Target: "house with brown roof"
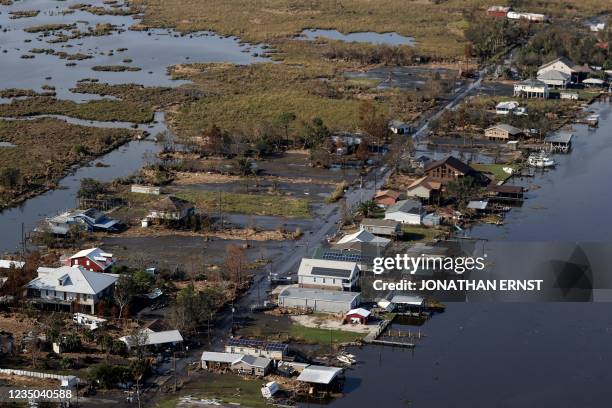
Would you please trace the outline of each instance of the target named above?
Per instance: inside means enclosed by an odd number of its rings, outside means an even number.
[[[476,183],[484,185],[488,184],[489,180],[485,175],[469,166],[453,156],[449,156],[444,159],[430,163],[424,170],[424,174],[432,180],[440,182],[443,185],[451,181],[457,180],[464,177],[472,177]]]
[[[150,212],[147,216],[148,219],[157,220],[176,221],[184,219],[193,213],[195,209],[193,205],[187,201],[174,196],[167,196],[152,204],[150,208]]]
[[[400,196],[399,192],[392,190],[380,190],[375,193],[374,200],[378,206],[387,207],[396,203]]]
[[[437,181],[428,176],[424,176],[416,180],[408,186],[407,191],[407,197],[412,198],[418,198],[429,201],[436,199],[439,195],[442,185],[440,181]]]
[[[499,140],[504,141],[513,140],[519,137],[523,132],[522,130],[510,125],[506,124],[497,124],[497,125],[490,127],[485,130],[485,136],[490,140]]]

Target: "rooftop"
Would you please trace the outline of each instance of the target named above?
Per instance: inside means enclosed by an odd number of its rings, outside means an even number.
[[[59,291],[87,294],[97,294],[115,283],[118,278],[114,275],[98,272],[90,272],[81,267],[76,267],[65,266],[57,268],[48,268],[45,270],[38,270],[39,276],[26,285],[29,288],[36,289],[61,290]]]
[[[573,134],[571,132],[567,132],[561,131],[563,132],[559,132],[548,135],[545,138],[545,142],[552,143],[570,143],[571,139],[573,138]]]
[[[145,331],[146,335],[146,339],[143,345],[156,345],[182,342],[183,338],[178,330],[170,330],[157,332],[147,329]],[[131,347],[131,346],[135,345],[136,340],[133,337],[135,336],[125,336],[118,339]]]
[[[391,298],[391,302],[395,304],[403,304],[408,305],[419,306],[423,305],[424,301],[425,300],[421,297],[416,295],[412,295],[398,294],[399,295],[395,295]]]
[[[422,206],[420,202],[413,200],[408,199],[408,200],[399,201],[395,204],[389,207],[386,212],[387,214],[389,213],[402,212],[412,214],[422,214]]]
[[[512,135],[516,135],[522,133],[522,130],[519,129],[511,125],[501,123],[503,124],[498,124],[491,127],[485,130],[496,129],[500,129]]]
[[[346,235],[339,240],[337,244],[343,244],[353,242],[357,242],[370,243],[378,245],[387,245],[390,241],[390,239],[379,237],[364,229],[361,229],[356,232],[351,234]]]
[[[560,71],[554,70],[549,70],[537,76],[537,79],[541,81],[550,80],[558,80],[567,81],[572,77],[568,74]]]
[[[274,351],[279,351],[286,350],[289,345],[282,343],[269,342],[261,340],[245,339],[240,339],[232,338],[227,341],[227,346],[242,347],[246,347],[262,349]]]
[[[298,275],[318,275],[347,278],[350,278],[357,269],[357,264],[353,262],[319,259],[306,258],[302,258],[298,272]]]
[[[454,168],[464,174],[468,174],[474,172],[474,169],[469,166],[453,156],[447,156],[446,158],[441,160],[435,161],[431,163],[425,168],[425,173],[441,165],[446,164]]]
[[[316,365],[310,365],[304,369],[300,375],[297,379],[299,381],[311,383],[322,384],[329,384],[343,371],[341,368],[333,367],[328,367]]]
[[[368,218],[364,218],[361,222],[362,227],[363,226],[370,226],[383,227],[396,228],[399,224],[399,222],[392,220],[378,219]]]
[[[243,354],[232,353],[204,351],[201,356],[201,361],[209,361],[221,363],[227,363],[232,364],[236,362],[241,360],[244,356]]]

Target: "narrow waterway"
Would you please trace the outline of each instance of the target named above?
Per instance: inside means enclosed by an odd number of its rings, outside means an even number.
[[[566,407],[608,407],[612,398],[610,366],[612,362],[612,319],[609,302],[503,302],[488,298],[486,302],[473,303],[448,303],[446,312],[435,316],[419,329],[426,335],[413,350],[368,346],[352,351],[361,363],[347,371],[346,396],[331,403],[331,407],[381,406],[390,407]],[[581,125],[575,126],[574,150],[569,155],[554,155],[558,167],[521,182],[531,187],[525,204],[508,215],[504,226],[480,225],[470,231],[472,236],[489,240],[489,247],[514,243],[565,247],[569,244],[595,245],[599,250],[599,267],[593,267],[593,275],[606,273],[612,257],[606,249],[610,245],[612,218],[609,211],[612,194],[608,181],[612,176],[612,106],[605,101],[588,107],[601,115],[600,128],[593,130]],[[517,276],[537,276],[540,259],[526,250],[502,261],[511,267],[515,261]]]

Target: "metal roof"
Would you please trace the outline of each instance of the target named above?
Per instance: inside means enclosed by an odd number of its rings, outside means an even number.
[[[559,132],[545,136],[545,142],[552,143],[569,143],[573,137],[573,134],[570,132]]]
[[[421,297],[416,295],[394,295],[392,299],[391,300],[392,303],[399,304],[406,304],[410,305],[419,306],[423,305],[424,301],[425,300]]]
[[[330,367],[315,365],[310,365],[304,369],[300,375],[297,379],[299,381],[311,383],[322,384],[328,384],[332,382],[343,370],[340,368],[334,367]]]
[[[386,227],[393,228],[397,228],[400,224],[398,221],[381,219],[365,218],[360,222],[362,226]]]
[[[338,261],[321,259],[303,258],[301,261],[300,266],[297,274],[303,276],[316,275],[349,278],[357,272],[358,268],[355,262]]]
[[[279,298],[293,298],[315,300],[333,302],[353,302],[360,296],[360,292],[347,292],[331,290],[314,289],[310,288],[288,287],[283,290],[279,295]]]
[[[379,237],[364,229],[361,229],[356,232],[351,234],[346,235],[340,239],[337,243],[340,244],[354,242],[371,243],[381,245],[387,245],[392,240],[385,238]]]
[[[114,284],[118,278],[114,275],[98,272],[90,272],[81,267],[76,267],[64,266],[58,268],[50,269],[46,268],[39,272],[39,276],[27,284],[28,288],[43,290],[56,290],[64,292],[68,292],[84,294],[98,294],[108,287]]]
[[[11,269],[9,268],[13,268],[22,269],[25,264],[25,262],[18,261],[12,260],[7,260],[1,259],[0,262],[0,268]]]
[[[537,76],[537,79],[541,81],[550,80],[558,80],[567,81],[572,77],[568,74],[560,71],[554,70],[549,70]]]
[[[469,209],[483,210],[486,209],[488,205],[488,201],[470,201],[467,206],[468,210]]]
[[[386,214],[394,213],[397,212],[401,212],[411,214],[416,214],[420,215],[422,212],[422,207],[421,203],[415,200],[402,200],[391,206],[387,209]]]
[[[244,356],[243,354],[231,353],[218,352],[214,352],[204,351],[201,356],[201,361],[208,361],[220,363],[227,363],[232,364],[236,362],[241,360]]]
[[[488,130],[486,131],[493,129],[500,129],[512,135],[514,135],[522,133],[523,132],[519,129],[511,125],[502,123],[493,126],[485,130]]]
[[[182,342],[183,338],[178,330],[172,330],[156,332],[152,331],[150,329],[146,331],[147,337],[144,345],[156,345]],[[134,341],[133,336],[125,336],[118,339],[126,344],[130,347],[134,345]]]
[[[256,367],[264,369],[270,365],[271,361],[270,359],[262,357],[259,357],[247,355],[243,355],[241,359],[232,363],[235,364],[239,362],[242,362],[250,366]]]
[[[355,309],[350,310],[345,314],[348,315],[358,315],[365,318],[366,317],[367,317],[372,313],[368,310],[363,308],[357,308]]]

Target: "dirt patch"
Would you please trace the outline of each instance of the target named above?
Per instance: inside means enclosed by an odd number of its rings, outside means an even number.
[[[375,332],[379,326],[371,323],[367,325],[355,324],[343,324],[341,318],[337,317],[322,316],[322,315],[313,314],[311,315],[303,315],[291,316],[291,320],[298,324],[306,327],[336,330],[343,330],[362,333],[366,333]]]
[[[165,228],[160,226],[154,226],[147,228],[131,228],[122,233],[121,236],[127,238],[148,237],[171,236],[198,237],[215,237],[220,239],[235,240],[270,241],[282,241],[295,238],[293,233],[286,233],[275,230],[257,230],[249,228],[245,229],[226,229],[218,231],[203,232],[174,230]],[[101,238],[105,236],[103,233],[99,233]]]
[[[25,317],[21,315],[13,314],[4,314],[0,316],[0,329],[4,331],[12,333],[14,338],[15,344],[19,344],[24,336],[35,327],[37,320],[32,318]]]
[[[11,375],[4,374],[0,374],[0,384],[30,388],[35,389],[54,389],[58,388],[58,380],[52,379],[47,379],[30,377]]]

